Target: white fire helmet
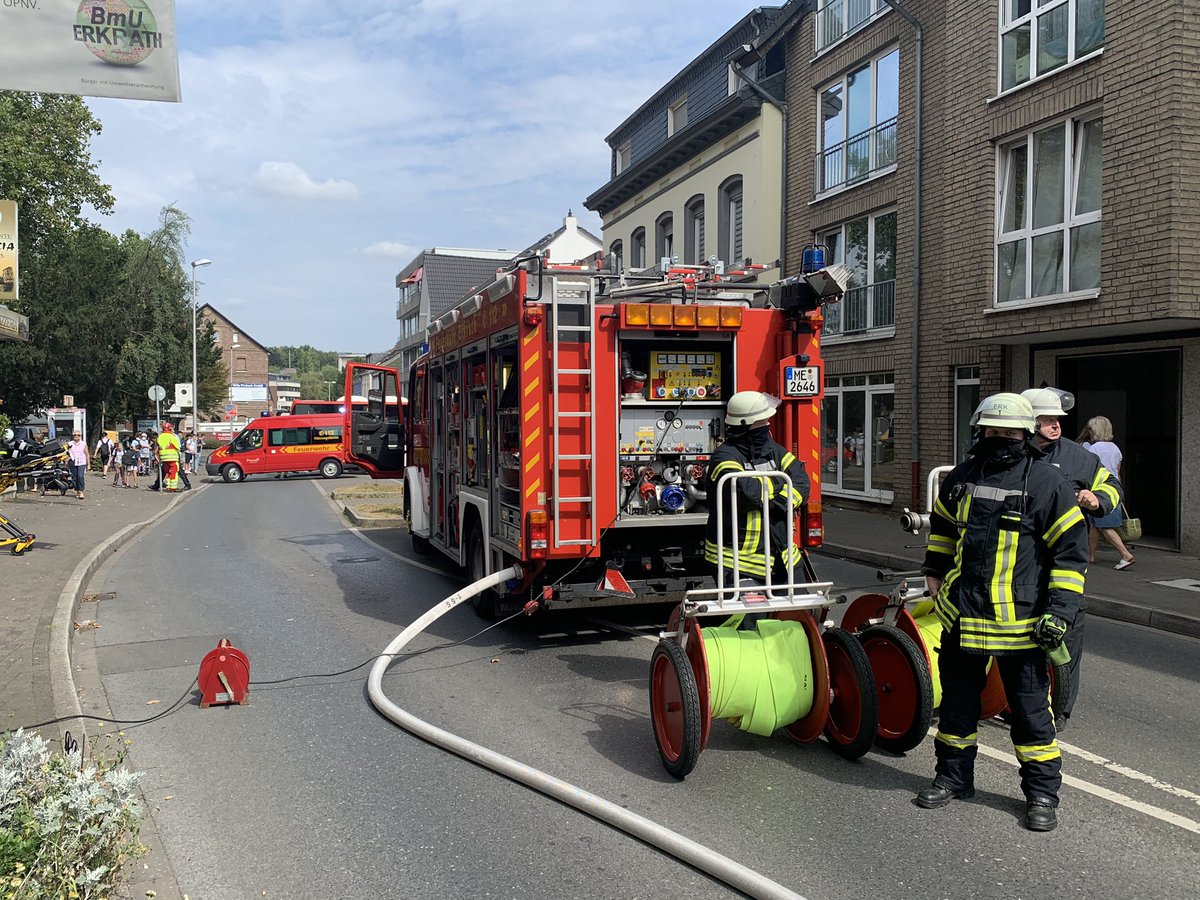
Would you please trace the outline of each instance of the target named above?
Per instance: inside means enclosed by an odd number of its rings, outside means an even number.
[[[994,427],[1022,429],[1031,433],[1036,431],[1036,420],[1032,406],[1026,398],[1016,393],[1003,392],[984,398],[971,418],[971,425],[981,427],[990,426]]]
[[[1062,417],[1075,406],[1075,398],[1071,393],[1051,387],[1029,389],[1022,392],[1022,396],[1029,401],[1034,411],[1034,416],[1049,416]]]
[[[731,397],[727,405],[725,421],[727,425],[738,426],[748,426],[768,419],[774,415],[781,403],[779,399],[768,394],[756,391],[739,391]]]

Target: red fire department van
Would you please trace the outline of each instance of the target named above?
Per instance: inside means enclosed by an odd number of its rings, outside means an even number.
[[[754,283],[755,269],[725,272],[718,266],[673,267],[664,272],[621,274],[585,266],[554,266],[535,256],[499,272],[495,281],[465,299],[429,326],[429,350],[408,372],[406,417],[384,397],[401,394],[397,371],[351,363],[345,387],[373,379],[366,409],[346,412],[347,457],[376,477],[403,477],[409,522],[415,549],[441,551],[463,567],[471,581],[519,561],[528,573],[524,581],[475,601],[484,614],[517,607],[534,595],[549,607],[680,601],[685,591],[712,583],[712,568],[703,560],[707,461],[724,437],[724,405],[733,392],[750,389],[770,392],[784,401],[772,425],[775,438],[804,462],[814,485],[797,527],[797,538],[810,548],[822,542],[818,409],[823,383],[819,343],[822,295],[798,277],[770,287]]]
[[[342,474],[345,464],[343,434],[343,414],[325,414],[274,416],[254,419],[239,432],[229,444],[214,451],[206,463],[207,475],[220,475],[228,483],[240,482],[251,475],[314,472],[318,471],[325,478],[335,478]]]

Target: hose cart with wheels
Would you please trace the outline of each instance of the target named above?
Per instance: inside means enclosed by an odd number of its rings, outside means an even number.
[[[765,585],[741,577],[735,555],[730,586],[726,584],[726,566],[719,566],[716,589],[692,590],[673,612],[652,657],[649,690],[654,737],[665,769],[680,780],[692,771],[709,739],[713,718],[724,718],[751,733],[767,736],[782,728],[796,742],[811,743],[824,733],[835,752],[851,760],[863,756],[874,742],[878,717],[876,690],[866,652],[853,635],[824,623],[833,602],[831,582],[818,582],[806,554],[802,557],[804,581],[796,582],[793,568],[788,566],[786,583],[772,584],[769,573]],[[718,485],[718,543],[725,547],[723,505],[734,478],[777,478],[791,488],[791,480],[783,472],[733,472],[723,475]],[[769,533],[769,514],[764,491],[763,534]],[[767,573],[772,572],[769,541],[763,541]],[[736,545],[737,493],[729,491],[732,501]],[[701,628],[700,618],[723,618],[717,625]],[[789,500],[788,521],[794,520]]]

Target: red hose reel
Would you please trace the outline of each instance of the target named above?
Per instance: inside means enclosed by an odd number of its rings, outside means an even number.
[[[198,681],[202,694],[200,708],[219,705],[244,704],[248,702],[249,672],[249,659],[243,652],[232,646],[228,639],[222,638],[215,649],[206,654],[200,665]]]

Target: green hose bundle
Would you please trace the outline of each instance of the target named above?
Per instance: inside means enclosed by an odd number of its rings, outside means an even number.
[[[766,737],[781,727],[795,723],[806,716],[813,707],[813,666],[808,637],[801,622],[764,619],[757,622],[755,631],[742,630],[726,625],[701,629],[709,668],[711,714],[715,718],[726,718],[743,730]]]

